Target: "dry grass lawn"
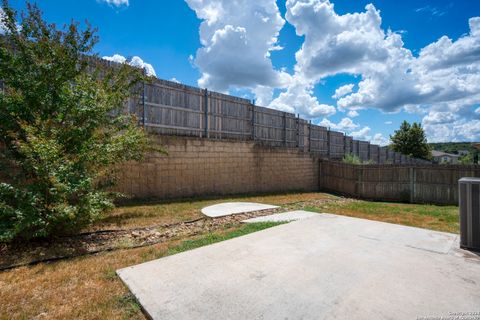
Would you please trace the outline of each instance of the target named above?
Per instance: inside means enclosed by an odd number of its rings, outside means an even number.
[[[119,250],[50,263],[43,263],[28,267],[21,267],[6,271],[0,271],[0,319],[145,319],[134,299],[115,273],[117,269],[151,260],[200,245],[208,244],[212,239],[223,240],[222,234],[228,238],[271,226],[260,223],[257,227],[234,225],[213,234],[202,234],[190,239],[174,239],[167,242],[142,248]],[[119,208],[93,226],[92,230],[139,227],[160,224],[168,224],[195,219],[201,217],[200,208],[213,204],[228,201],[246,201],[261,202],[279,205],[294,205],[300,201],[310,201],[335,198],[327,194],[319,193],[303,193],[279,195],[246,197],[234,197],[226,199],[186,200],[180,202],[125,206]],[[199,239],[192,245],[191,239]]]
[[[0,272],[0,319],[145,319],[137,303],[115,273],[117,269],[155,259],[170,254],[266,228],[272,225],[262,225],[254,227],[235,224],[211,234],[204,233],[188,239],[175,238],[163,243],[135,249],[124,249],[50,263],[43,263],[28,267],[21,267],[6,271]],[[345,199],[322,193],[293,194],[229,198],[225,199],[187,200],[179,202],[124,206],[117,209],[90,229],[96,230],[118,228],[128,228],[173,223],[195,219],[201,217],[200,209],[205,206],[226,201],[249,201],[280,205],[289,210],[299,209],[339,214],[437,230],[458,233],[458,208],[453,206],[436,206],[373,202]]]
[[[239,236],[273,226],[279,223],[260,223],[232,227],[212,234],[204,234],[188,239],[177,239],[169,242],[136,249],[122,250],[81,257],[49,264],[40,264],[29,267],[22,267],[0,273],[0,319],[146,319],[135,299],[117,276],[115,270],[180,252],[216,242]]]
[[[92,229],[106,229],[127,228],[140,227],[161,224],[167,224],[174,223],[196,219],[202,217],[201,208],[218,203],[234,201],[243,201],[264,203],[281,206],[292,205],[296,203],[328,199],[334,199],[336,198],[328,193],[294,193],[275,195],[247,196],[221,198],[200,200],[198,199],[188,199],[176,202],[153,203],[141,205],[129,205],[118,208],[113,212],[93,226]]]

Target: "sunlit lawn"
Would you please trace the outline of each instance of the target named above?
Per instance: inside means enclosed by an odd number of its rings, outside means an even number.
[[[381,221],[386,222],[447,232],[455,233],[459,233],[459,218],[457,206],[445,206],[427,205],[363,201],[348,202],[330,203],[320,206],[310,206],[305,209],[318,212],[326,212],[355,217]]]
[[[132,265],[239,236],[273,226],[276,224],[259,224],[249,225],[233,224],[211,233],[205,233],[189,238],[175,238],[163,243],[135,249],[123,249],[51,263],[43,263],[28,267],[21,267],[7,271],[0,272],[0,319],[145,319],[136,301],[116,275],[115,270]],[[154,203],[124,206],[117,209],[96,224],[92,229],[128,228],[173,223],[201,218],[200,208],[213,204],[228,201],[250,201],[283,206],[285,211],[298,209],[332,213],[436,230],[458,233],[458,208],[453,206],[418,205],[361,201],[342,198],[323,193],[293,193],[281,195],[249,196],[211,199],[193,199],[176,202]]]

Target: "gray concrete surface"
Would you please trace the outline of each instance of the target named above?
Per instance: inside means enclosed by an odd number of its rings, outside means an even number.
[[[116,271],[153,319],[411,319],[446,316],[453,312],[480,312],[480,257],[459,249],[457,235],[321,213],[315,217],[282,225],[230,240]]]
[[[319,214],[317,213],[300,210],[296,211],[292,211],[281,213],[264,216],[247,219],[242,221],[244,223],[248,223],[269,222],[285,222],[302,220],[310,218]]]
[[[201,210],[202,213],[210,217],[218,217],[242,213],[257,211],[278,208],[278,206],[263,204],[247,202],[228,202],[226,203],[222,203],[206,207]]]

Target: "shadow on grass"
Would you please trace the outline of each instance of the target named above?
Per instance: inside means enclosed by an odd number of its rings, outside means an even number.
[[[319,191],[292,190],[287,192],[276,192],[254,193],[226,194],[218,195],[202,195],[191,197],[185,197],[166,199],[154,198],[156,197],[148,198],[121,198],[116,200],[115,202],[118,207],[128,207],[142,205],[148,205],[180,203],[205,202],[210,201],[223,200],[221,201],[249,198],[257,198],[275,196],[284,196],[301,194],[310,193],[317,193],[321,194],[325,192]]]

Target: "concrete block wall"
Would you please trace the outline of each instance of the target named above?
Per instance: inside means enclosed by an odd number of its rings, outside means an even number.
[[[131,162],[123,165],[120,169],[118,175],[118,183],[114,190],[124,193],[133,198],[178,198],[195,196],[296,191],[318,191],[319,159],[307,153],[302,152],[295,148],[277,148],[259,145],[251,141],[230,141],[168,136],[153,136],[155,143],[163,146],[169,155],[155,153],[147,154],[142,162]]]

